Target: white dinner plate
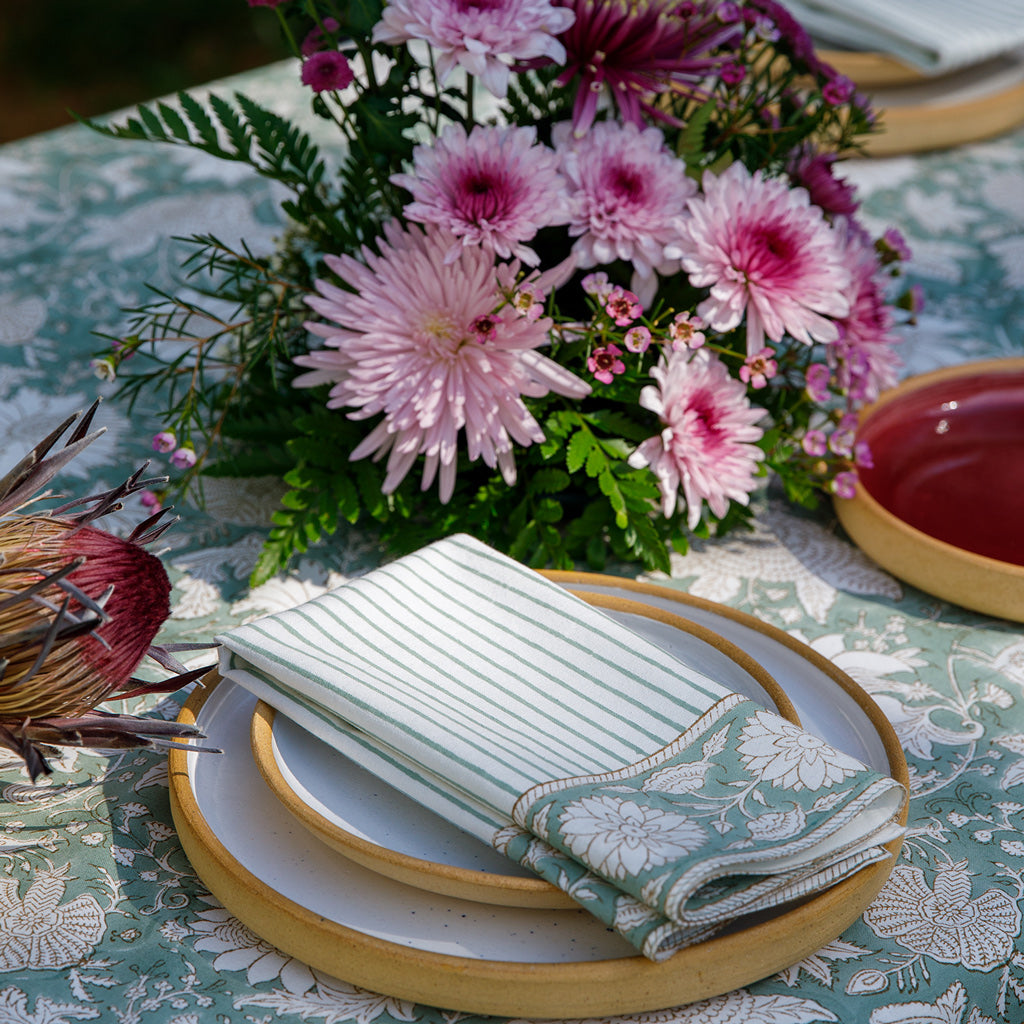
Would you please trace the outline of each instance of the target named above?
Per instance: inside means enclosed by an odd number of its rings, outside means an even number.
[[[370,869],[431,892],[500,905],[545,908],[576,908],[577,904],[566,893],[495,851],[491,846],[445,820],[392,787],[288,718],[260,701],[253,715],[251,739],[254,759],[270,789],[298,819],[331,846]],[[711,630],[679,616],[642,603],[610,595],[580,593],[583,598],[692,669],[798,723],[795,711],[776,681],[738,647]]]
[[[495,906],[431,894],[372,872],[328,847],[294,819],[264,785],[249,751],[249,725],[256,700],[242,688],[224,681],[211,691],[193,693],[180,718],[197,723],[224,756],[176,750],[169,755],[171,808],[183,847],[202,881],[244,925],[285,952],[353,984],[402,999],[474,1013],[537,1018],[607,1016],[660,1009],[710,997],[750,983],[805,958],[846,929],[872,901],[891,871],[892,860],[872,865],[825,892],[689,948],[658,965],[635,954],[633,948],[582,910],[542,910]],[[668,590],[610,577],[551,573],[560,582],[664,606],[734,640],[781,680],[806,728],[906,784],[906,763],[894,732],[871,699],[855,683],[814,652],[751,617]],[[895,858],[900,843],[888,846]]]

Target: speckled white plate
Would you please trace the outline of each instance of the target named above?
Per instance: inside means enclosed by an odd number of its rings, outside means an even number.
[[[892,861],[873,865],[814,898],[685,950],[660,965],[648,961],[582,910],[541,910],[494,906],[430,894],[370,871],[331,849],[295,820],[265,786],[249,753],[249,726],[256,700],[237,686],[225,683],[192,695],[180,719],[197,722],[223,756],[172,750],[169,760],[171,807],[183,846],[204,884],[248,927],[289,954],[356,985],[407,1000],[474,1013],[540,1018],[607,1016],[660,1009],[710,997],[753,982],[802,959],[844,931],[873,899],[891,871]],[[684,614],[737,642],[782,681],[805,727],[906,784],[906,761],[893,731],[871,699],[848,678],[811,650],[752,618],[673,591],[609,577],[555,574],[557,581],[593,591],[602,589]]]

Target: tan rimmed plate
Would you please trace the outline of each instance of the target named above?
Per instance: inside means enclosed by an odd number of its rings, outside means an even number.
[[[884,568],[919,589],[957,605],[1001,618],[1024,621],[1024,404],[1024,357],[961,364],[912,377],[885,393],[861,413],[858,437],[869,442],[874,466],[862,470],[854,498],[834,500],[839,521],[857,545]]]
[[[256,699],[238,687],[224,682],[211,691],[196,691],[182,710],[181,720],[198,723],[223,756],[173,750],[169,763],[172,813],[185,851],[205,885],[249,928],[287,953],[351,983],[403,999],[475,1013],[538,1018],[607,1016],[660,1009],[714,996],[763,978],[809,955],[844,931],[873,899],[891,872],[892,861],[874,865],[810,900],[683,951],[664,964],[652,964],[585,912],[496,907],[429,894],[368,871],[316,839],[267,791],[249,753],[249,724]],[[907,764],[892,728],[868,695],[824,658],[775,629],[748,616],[668,589],[609,577],[574,574],[572,587],[627,597],[681,614],[729,638],[782,680],[804,726],[906,785]],[[899,842],[888,846],[895,858]]]
[[[919,70],[891,56],[879,52],[834,50],[824,49],[817,52],[819,58],[853,81],[861,88],[866,90],[922,82],[926,76]]]
[[[404,883],[436,893],[498,905],[540,908],[576,908],[575,902],[561,890],[511,862],[478,839],[448,823],[383,782],[261,701],[252,718],[251,737],[254,760],[271,791],[300,822],[338,851],[366,867]],[[799,724],[793,705],[771,675],[741,649],[713,631],[673,613],[621,597],[583,593],[582,598],[726,688],[750,698]]]

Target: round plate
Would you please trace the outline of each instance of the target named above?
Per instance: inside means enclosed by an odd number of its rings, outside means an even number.
[[[574,908],[578,905],[566,893],[509,860],[482,841],[451,824],[387,784],[261,701],[257,705],[252,719],[251,740],[254,759],[269,788],[294,816],[332,847],[366,867],[407,884],[433,892],[499,905],[542,908]],[[665,610],[607,595],[580,593],[589,604],[600,607],[634,631],[724,687],[748,697],[799,724],[794,707],[771,675],[739,648],[707,628]]]
[[[909,378],[863,411],[857,436],[870,444],[874,468],[859,470],[860,481],[855,498],[835,501],[839,519],[853,540],[879,564],[916,587],[958,605],[1024,622],[1024,405],[1024,358],[963,364]]]
[[[174,750],[169,758],[171,808],[184,850],[205,885],[243,924],[287,953],[351,983],[403,999],[475,1013],[538,1018],[607,1016],[665,1008],[714,996],[763,978],[809,955],[844,931],[873,899],[892,870],[892,861],[873,865],[814,898],[687,949],[660,965],[647,960],[585,912],[495,907],[428,894],[370,872],[317,840],[267,791],[249,754],[249,722],[256,699],[239,687],[224,682],[214,690],[196,690],[183,709],[180,720],[197,723],[224,756]],[[802,722],[825,739],[906,784],[908,769],[895,733],[874,702],[848,677],[815,652],[751,617],[671,590],[607,577],[572,574],[572,587],[627,597],[682,614],[736,642],[784,683]],[[899,842],[888,845],[895,859]]]
[[[816,54],[820,59],[856,83],[862,89],[871,90],[876,88],[922,82],[926,77],[923,72],[889,55],[878,52],[819,49]]]

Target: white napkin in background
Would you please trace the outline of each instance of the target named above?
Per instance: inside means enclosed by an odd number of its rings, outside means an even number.
[[[820,43],[850,49],[880,52],[897,58],[929,74],[940,74],[979,63],[1024,46],[1024,0],[785,0],[785,6]]]
[[[900,833],[894,821],[904,800],[903,788],[718,684],[534,572],[465,535],[447,538],[291,610],[247,624],[222,635],[221,672],[404,793],[561,886],[655,960],[712,932],[733,918],[825,887],[888,854],[879,846]],[[581,843],[580,828],[599,832]]]

